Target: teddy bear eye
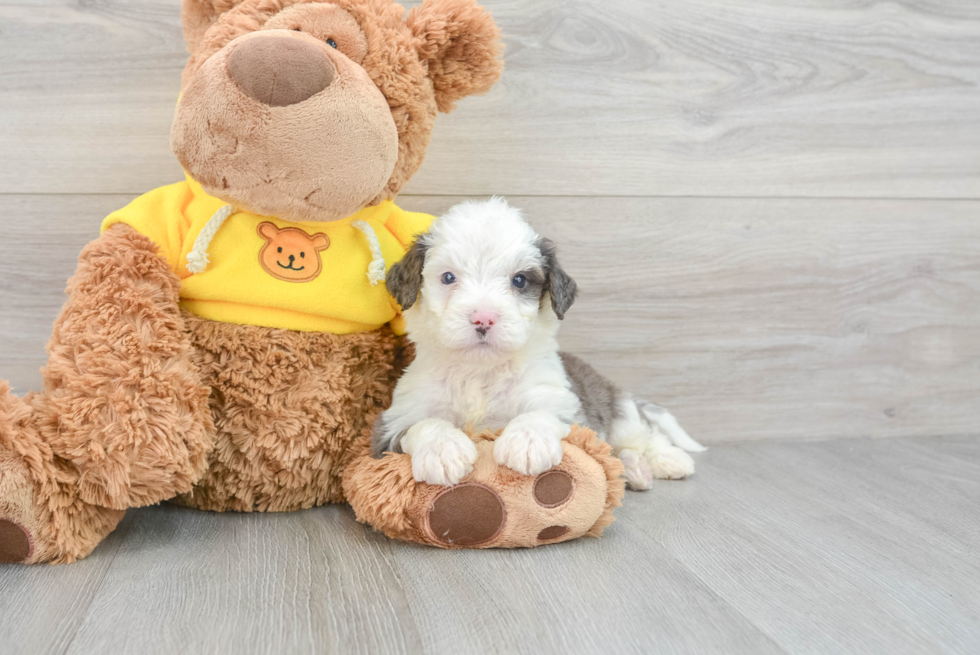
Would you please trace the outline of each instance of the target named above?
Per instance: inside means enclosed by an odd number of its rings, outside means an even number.
[[[282,247],[278,247],[277,251],[279,252],[277,253],[282,253]]]
[[[300,255],[301,258],[305,258],[305,252],[301,252]]]
[[[335,40],[331,38],[326,38],[326,43],[333,48],[338,48],[338,46]]]

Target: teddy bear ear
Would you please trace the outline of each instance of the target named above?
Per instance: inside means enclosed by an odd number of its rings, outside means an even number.
[[[244,0],[182,0],[181,14],[183,31],[188,50],[192,55],[195,51],[204,34],[220,15],[240,4]]]
[[[438,109],[443,112],[451,111],[458,100],[469,95],[487,92],[500,76],[503,64],[500,58],[502,48],[499,29],[489,14],[473,0],[425,0],[422,4],[412,8],[407,15],[407,23],[418,42],[420,57],[428,63],[429,76],[433,83]]]
[[[279,230],[272,222],[263,222],[258,225],[257,229],[257,233],[264,239],[271,242],[278,235]]]

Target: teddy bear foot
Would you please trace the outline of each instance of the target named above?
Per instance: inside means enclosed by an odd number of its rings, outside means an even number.
[[[9,563],[33,564],[46,562],[61,563],[73,562],[89,554],[116,526],[126,512],[90,505],[78,499],[72,491],[73,486],[60,484],[49,479],[46,486],[35,482],[27,465],[19,454],[0,448],[0,564]],[[63,474],[52,470],[48,475],[53,478]]]
[[[559,465],[537,476],[525,476],[496,463],[493,456],[494,434],[484,433],[472,437],[477,446],[478,457],[473,471],[455,486],[449,487],[416,482],[412,477],[410,458],[406,455],[387,455],[381,459],[359,458],[354,462],[345,483],[348,499],[359,518],[392,537],[449,549],[531,547],[562,542],[584,536],[600,536],[605,526],[613,521],[612,510],[621,504],[623,494],[622,467],[618,459],[611,456],[609,447],[597,439],[592,431],[576,426],[563,444],[564,457]]]
[[[0,518],[0,563],[18,563],[26,561],[33,554],[34,546],[31,536],[27,529],[20,524]]]
[[[447,548],[508,547],[556,543],[584,535],[594,524],[604,509],[604,494],[586,493],[584,500],[579,493],[577,505],[564,512],[560,508],[572,502],[576,485],[572,476],[560,468],[550,470],[534,478],[512,480],[504,494],[511,502],[507,502],[489,486],[478,482],[468,481],[446,488],[424,507],[421,517],[415,522],[422,527],[425,542]],[[534,543],[528,543],[535,529],[545,524],[533,538]],[[504,536],[510,523],[514,525],[510,535]],[[507,513],[507,505],[518,510]],[[531,497],[538,507],[529,506]],[[565,523],[577,524],[575,528]]]
[[[125,512],[88,505],[76,497],[77,473],[66,466],[59,467],[49,447],[41,440],[35,425],[34,411],[28,400],[13,395],[5,382],[0,381],[0,563],[71,562],[88,554],[120,521]]]
[[[15,453],[0,449],[0,563],[31,563],[48,559],[45,555],[53,550],[43,535],[43,527],[48,524],[45,509],[37,501],[37,492],[36,487],[23,460]]]
[[[47,458],[34,426],[33,410],[24,400],[13,395],[5,382],[0,381],[0,563],[30,563],[50,559],[54,549],[49,540],[44,538],[45,528],[51,523],[48,509],[39,500],[38,489],[28,463],[32,461],[38,467]]]

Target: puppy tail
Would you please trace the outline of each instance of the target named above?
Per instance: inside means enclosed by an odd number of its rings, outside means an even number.
[[[657,428],[670,440],[672,444],[687,452],[701,452],[708,450],[686,433],[672,414],[664,408],[644,400],[633,399],[640,414],[651,427]]]

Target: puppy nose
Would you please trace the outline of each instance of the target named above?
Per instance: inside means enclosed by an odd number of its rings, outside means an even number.
[[[335,69],[327,54],[318,46],[303,39],[284,36],[262,36],[247,40],[236,47],[228,59],[227,68],[232,79],[248,96],[266,105],[279,107],[295,104],[307,99],[330,85],[335,75]]]
[[[471,323],[477,327],[477,331],[485,334],[498,319],[497,314],[489,311],[476,311],[471,316]]]

